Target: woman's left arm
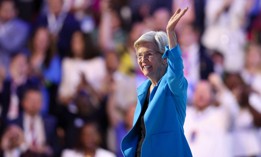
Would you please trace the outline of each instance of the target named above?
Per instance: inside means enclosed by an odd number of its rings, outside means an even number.
[[[177,44],[177,41],[175,33],[175,28],[181,18],[186,12],[188,9],[188,7],[183,10],[179,9],[175,12],[168,22],[166,29],[167,34],[168,38],[169,47],[170,49],[174,48]]]
[[[188,9],[189,8],[183,9],[185,10],[178,9],[170,19],[166,28],[166,30],[168,38],[169,47],[166,47],[166,50],[163,56],[163,58],[167,58],[168,62],[168,68],[167,72],[168,82],[169,87],[173,94],[177,96],[181,96],[185,94],[187,87],[187,82],[185,78],[184,79],[183,69],[183,65],[180,48],[177,42],[177,39],[175,33],[175,28],[177,24],[181,17],[185,14]]]

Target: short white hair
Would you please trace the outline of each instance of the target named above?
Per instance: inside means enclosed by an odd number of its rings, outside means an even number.
[[[165,32],[161,31],[150,31],[142,35],[135,41],[134,46],[136,50],[143,44],[150,43],[155,47],[156,51],[157,51],[163,54],[165,51],[165,46],[169,45],[168,44],[168,40],[167,35]]]

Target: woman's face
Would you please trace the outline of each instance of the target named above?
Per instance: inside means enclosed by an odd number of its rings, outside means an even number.
[[[84,39],[83,34],[79,32],[75,32],[73,35],[71,44],[72,50],[74,56],[83,56],[84,50]]]
[[[82,133],[81,138],[84,148],[89,149],[95,150],[99,144],[100,138],[99,133],[97,131],[96,127],[93,125],[92,124],[84,126]]]
[[[157,79],[161,78],[160,74],[161,75],[165,73],[166,66],[164,64],[165,61],[162,59],[162,55],[160,52],[156,51],[155,50],[154,46],[150,43],[144,43],[137,48],[137,54],[136,52],[138,64],[143,74],[147,77],[151,79],[157,80]]]
[[[28,73],[28,62],[26,56],[24,54],[20,54],[16,56],[11,62],[10,69],[10,73],[13,79],[17,81],[16,83],[24,83],[26,81]]]
[[[40,52],[44,52],[48,49],[49,43],[49,34],[48,30],[44,28],[39,28],[41,29],[38,29],[35,35],[33,43],[34,44],[34,48],[35,50]]]

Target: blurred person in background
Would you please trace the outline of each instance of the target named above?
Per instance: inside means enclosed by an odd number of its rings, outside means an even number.
[[[132,127],[133,118],[134,118],[135,107],[137,107],[134,104],[130,104],[125,110],[121,111],[121,113],[123,116],[123,118],[119,121],[115,125],[113,129],[108,136],[108,143],[109,141],[108,147],[110,150],[116,153],[117,157],[123,157],[123,155],[120,148],[121,144],[121,142],[124,137]]]
[[[11,121],[9,121],[9,125],[14,124],[19,126],[23,130],[24,138],[24,142],[23,144],[26,149],[23,154],[24,157],[38,156],[43,157],[56,156],[59,150],[59,147],[57,143],[56,128],[56,119],[50,116],[42,116],[40,113],[42,105],[42,99],[43,97],[40,90],[34,87],[28,87],[24,93],[22,100],[23,112],[20,112],[19,117]]]
[[[172,0],[173,4],[172,2],[172,11],[174,11],[181,7],[188,7],[190,8],[187,13],[185,17],[184,16],[184,20],[182,20],[180,25],[178,26],[177,27],[178,32],[179,30],[183,28],[182,27],[183,25],[188,23],[192,23],[196,20],[195,13],[195,4],[194,6],[195,1],[198,1],[196,0],[185,0],[187,1],[181,0]]]
[[[9,63],[9,59],[10,55],[16,52],[21,50],[25,45],[27,41],[27,38],[29,34],[29,27],[25,22],[18,18],[17,17],[17,10],[16,5],[14,0],[1,0],[0,3],[0,65],[5,67],[7,70]]]
[[[259,104],[254,104],[254,103],[250,101],[251,97],[255,96],[256,93],[252,91],[251,87],[245,83],[240,74],[236,73],[234,74],[228,74],[226,78],[225,77],[225,82],[226,86],[230,89],[233,95],[237,101],[238,109],[238,111],[236,115],[232,115],[234,116],[233,145],[234,147],[233,151],[235,156],[257,156],[261,154],[260,143],[259,139],[258,138],[258,128],[256,127],[260,127],[261,118],[260,101]]]
[[[231,125],[232,121],[231,120],[228,112],[221,106],[215,106],[215,99],[212,87],[210,83],[206,80],[197,82],[193,97],[192,106],[187,108],[185,124],[184,125],[184,131],[191,149],[193,156],[198,157],[207,157],[211,156],[216,157],[231,157],[232,155],[231,143],[228,134],[230,130]]]
[[[0,94],[2,91],[3,87],[3,83],[5,79],[6,75],[6,69],[2,66],[0,64]]]
[[[61,59],[58,54],[56,50],[56,46],[53,41],[50,34],[48,29],[44,27],[40,27],[35,30],[35,31],[32,37],[29,49],[30,49],[30,54],[29,58],[30,70],[29,74],[31,78],[38,80],[43,87],[43,91],[45,91],[45,99],[49,99],[46,109],[48,113],[55,114],[57,113],[57,97],[58,87],[60,83],[61,79]]]
[[[260,141],[258,135],[258,127],[260,127],[261,118],[260,103],[261,101],[257,102],[252,100],[253,97],[256,97],[256,92],[251,89],[251,87],[246,84],[241,77],[239,73],[227,73],[223,82],[219,75],[213,75],[210,77],[210,81],[216,91],[218,95],[218,100],[222,102],[222,104],[227,110],[230,114],[232,121],[231,136],[232,148],[233,156],[256,156],[260,155]]]
[[[106,84],[106,63],[104,59],[100,56],[100,51],[94,44],[91,39],[90,34],[85,34],[81,31],[76,31],[73,35],[71,42],[70,57],[63,58],[62,65],[62,79],[61,84],[59,87],[58,94],[59,104],[61,104],[61,110],[59,118],[61,125],[65,132],[66,147],[71,147],[70,139],[74,139],[74,134],[69,133],[75,131],[85,123],[89,118],[97,120],[102,127],[105,133],[101,135],[104,139],[104,134],[106,133],[106,126],[107,128],[106,118],[104,118],[106,112],[105,108],[106,108],[105,102],[107,93],[104,88]],[[87,113],[83,112],[84,104],[85,104],[91,108],[95,107],[94,108],[93,112],[89,111],[87,115]],[[83,101],[79,104],[77,100],[79,98]],[[67,117],[72,117],[65,121],[63,120],[69,118]],[[106,144],[105,139],[102,144]]]
[[[36,18],[39,14],[41,10],[41,6],[43,5],[45,0],[36,0],[38,1],[32,0],[13,0],[16,2],[18,10],[18,14],[19,18],[23,19],[31,25],[35,22]]]
[[[65,148],[73,148],[78,140],[75,137],[78,133],[85,123],[87,123],[91,121],[96,122],[99,127],[101,130],[100,134],[101,138],[100,145],[105,148],[106,148],[106,138],[108,122],[107,118],[106,107],[106,100],[105,98],[101,99],[100,95],[94,90],[92,86],[86,79],[82,73],[81,77],[81,81],[79,85],[77,87],[77,91],[74,96],[71,102],[59,117],[62,129],[63,129],[64,133],[64,140]]]
[[[260,44],[261,42],[261,11],[260,13],[261,8],[261,4],[260,0],[251,0],[249,4],[250,11],[247,17],[247,22],[248,20],[247,27],[247,36],[249,41],[252,42],[256,42]]]
[[[11,125],[7,127],[3,134],[1,138],[1,143],[0,156],[3,157],[20,157],[21,155],[25,150],[25,145],[23,145],[25,140],[24,138],[24,134],[22,130],[19,126],[15,125]]]
[[[152,16],[153,16],[154,26],[155,27],[154,30],[159,31],[164,31],[168,23],[168,21],[171,15],[171,12],[166,8],[160,8],[156,10],[155,11]]]
[[[182,56],[184,63],[184,74],[188,81],[189,86],[188,89],[188,103],[190,103],[191,102],[193,93],[194,93],[195,87],[200,80],[204,80],[208,79],[208,76],[214,71],[214,67],[213,62],[210,57],[208,51],[201,43],[199,39],[200,35],[198,30],[195,25],[191,23],[187,23],[182,26],[182,28],[178,32],[180,45],[183,53],[182,52]]]
[[[124,25],[123,21],[118,11],[114,7],[110,5],[109,1],[104,0],[102,3],[102,10],[100,27],[99,38],[99,44],[105,53],[111,51],[111,50],[119,56],[119,71],[127,75],[131,78],[136,78],[136,87],[141,83],[141,81],[145,80],[144,76],[141,73],[138,66],[133,46],[134,41],[146,30],[149,30],[150,25],[154,22],[150,23],[143,21],[138,23],[134,23],[130,30],[129,36],[126,36]],[[151,17],[147,17],[151,20],[154,19]]]
[[[55,46],[53,43],[48,29],[44,27],[40,27],[38,28],[37,28],[32,38],[31,44],[30,46],[31,54],[29,57],[30,68],[31,68],[30,74],[33,76],[37,77],[48,84],[48,83],[57,85],[59,84],[61,79],[60,58],[56,51]]]
[[[47,12],[42,13],[38,18],[36,21],[36,27],[40,27],[42,26],[47,27],[52,36],[53,39],[57,45],[59,56],[63,58],[64,57],[69,56],[68,51],[70,48],[70,43],[72,36],[75,31],[80,30],[80,26],[78,21],[75,19],[74,15],[63,9],[63,0],[47,0]]]
[[[259,93],[260,97],[261,95],[261,45],[257,43],[249,43],[246,49],[246,55],[244,64],[244,68],[242,70],[241,75],[245,82],[254,90]]]
[[[121,135],[117,135],[116,130],[116,129],[119,125],[123,123],[125,115],[125,114],[130,107],[136,100],[136,81],[134,77],[131,77],[119,71],[119,56],[113,51],[106,53],[107,76],[106,78],[107,82],[106,84],[107,86],[107,90],[108,96],[106,108],[109,121],[109,126],[107,135],[107,139],[108,147],[111,151],[116,152],[121,154],[120,147],[120,141],[122,140],[116,139],[118,136],[122,136],[122,132]],[[126,130],[125,133],[127,133]]]
[[[93,43],[89,35],[84,33],[80,31],[78,31],[73,34],[70,46],[71,46],[70,51],[70,57],[64,58],[62,62],[62,77],[61,84],[59,88],[59,99],[62,104],[68,105],[73,98],[77,90],[77,87],[81,81],[82,74],[84,75],[85,79],[89,82],[96,92],[102,95],[104,82],[106,75],[106,64],[103,58],[99,56],[99,51]]]
[[[64,4],[65,10],[67,10],[74,13],[76,19],[80,22],[80,26],[81,30],[85,33],[91,33],[93,30],[94,32],[95,27],[97,27],[96,22],[94,18],[94,13],[92,9],[94,3],[93,0],[64,0]]]
[[[130,107],[128,106],[131,104],[136,101],[136,84],[135,79],[124,74],[118,70],[119,63],[119,59],[116,53],[112,51],[112,52],[107,53],[106,60],[107,70],[108,72],[107,77],[107,81],[106,85],[107,85],[108,100],[107,107],[108,115],[110,119],[111,125],[113,127],[118,124],[119,121],[123,120],[123,117],[121,111],[125,110]]]
[[[11,120],[17,118],[17,117],[19,113],[22,109],[21,102],[21,98],[26,86],[30,82],[28,76],[28,64],[27,57],[23,52],[15,54],[11,57],[10,65],[8,71],[8,72],[5,77],[3,82],[2,89],[0,92],[0,102],[2,110],[1,118],[2,122],[3,125],[6,120]]]
[[[222,77],[223,78],[225,73],[224,60],[225,59],[223,53],[219,52],[221,51],[215,50],[209,50],[212,51],[211,54],[211,58],[213,62],[214,66],[214,73],[215,73]]]
[[[77,139],[78,139],[78,143],[76,144],[74,149],[65,149],[62,154],[62,157],[106,157],[115,157],[115,155],[113,153],[101,148],[100,145],[101,141],[101,137],[96,123],[91,122],[84,124],[84,125],[78,134],[79,135]]]
[[[246,1],[244,0],[222,0],[218,1],[216,0],[207,0],[206,3],[205,12],[206,18],[205,23],[206,29],[202,37],[202,43],[209,49],[215,49],[223,53],[224,59],[225,70],[231,72],[239,72],[243,68],[244,64],[244,47],[246,43],[246,37],[245,28],[248,22],[247,20],[247,16],[251,9],[250,10],[253,0]]]
[[[106,50],[115,49],[116,49],[120,46],[125,44],[127,39],[126,33],[122,26],[123,26],[123,21],[122,21],[118,12],[110,7],[110,1],[108,0],[102,0],[100,6],[101,4],[101,20],[99,26],[98,42],[99,46],[103,51],[104,52],[106,52]]]
[[[152,0],[146,0],[142,1],[136,0],[132,0],[128,2],[132,13],[132,20],[134,23],[144,21],[144,19],[151,15],[157,10],[161,8],[165,8],[169,11],[173,10],[172,9],[173,0],[166,0],[162,1]]]

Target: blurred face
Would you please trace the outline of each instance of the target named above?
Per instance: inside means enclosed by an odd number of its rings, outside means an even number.
[[[224,60],[223,56],[219,55],[221,54],[214,53],[212,56],[212,59],[215,64],[222,65],[224,64]]]
[[[196,88],[194,95],[194,103],[195,107],[199,110],[203,110],[210,104],[211,100],[212,93],[210,84],[208,82],[204,81],[200,82],[199,82]]]
[[[253,45],[249,47],[249,50],[246,57],[246,64],[249,66],[257,67],[261,65],[261,51],[259,47],[255,46],[254,47]]]
[[[227,87],[231,90],[233,90],[242,85],[243,83],[242,79],[238,73],[233,74],[232,72],[231,74],[227,74],[229,75],[225,78],[224,82]]]
[[[120,24],[120,20],[116,12],[112,12],[111,17],[112,28],[118,28],[119,27],[121,23]]]
[[[136,39],[138,39],[145,31],[146,29],[147,31],[146,25],[145,25],[142,23],[137,23],[135,24],[134,24],[130,33],[130,43],[131,41],[130,45],[133,45]]]
[[[14,18],[16,13],[14,5],[14,3],[10,1],[2,3],[2,6],[0,8],[0,17],[2,21],[8,21]]]
[[[16,56],[12,61],[10,67],[10,73],[13,80],[17,82],[15,83],[21,84],[19,83],[24,83],[26,81],[28,72],[28,65],[26,56],[22,54],[20,54]]]
[[[137,55],[137,60],[140,68],[143,74],[147,77],[153,80],[157,80],[157,81],[162,77],[165,72],[166,68],[166,61],[162,59],[162,54],[159,52],[155,51],[155,50],[154,46],[150,43],[144,43],[138,47],[136,55]]]
[[[191,45],[197,42],[198,38],[197,36],[197,32],[194,31],[192,27],[188,25],[184,25],[184,27],[182,27],[181,31],[180,29],[178,36],[179,34],[179,41],[181,45],[186,47]]]
[[[39,28],[41,29],[38,29],[35,35],[33,42],[34,48],[35,50],[40,52],[44,52],[48,49],[49,43],[49,34],[48,30],[44,28]]]
[[[118,52],[112,52],[114,51],[107,53],[106,58],[106,65],[109,72],[112,73],[116,71],[118,69],[119,61],[117,54],[116,53]]]
[[[71,43],[72,51],[74,56],[77,57],[82,57],[84,52],[84,38],[82,33],[80,32],[75,32],[73,35]]]
[[[170,16],[170,14],[168,10],[166,9],[160,9],[155,12],[153,17],[154,17],[155,24],[156,28],[156,30],[163,30],[163,31],[165,30],[169,20]]]
[[[83,138],[81,138],[83,145],[86,149],[95,150],[99,144],[99,140],[100,140],[99,134],[96,128],[93,124],[89,124],[89,125],[84,126],[83,131],[81,137]]]
[[[38,114],[39,114],[40,111],[42,106],[42,96],[40,92],[39,91],[35,91],[31,90],[29,92],[28,90],[23,101],[23,103],[24,111],[28,114],[32,116],[34,116]]]
[[[48,5],[50,9],[50,10],[53,14],[57,15],[61,12],[63,5],[63,0],[48,0]]]

